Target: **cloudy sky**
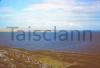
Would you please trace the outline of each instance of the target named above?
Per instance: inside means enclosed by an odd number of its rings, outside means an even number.
[[[52,26],[57,26],[58,29],[62,29],[71,30],[75,29],[76,30],[100,30],[100,0],[0,0],[0,28],[4,28],[10,26],[17,26],[25,28],[29,26],[30,26],[34,29],[46,29],[54,27]]]

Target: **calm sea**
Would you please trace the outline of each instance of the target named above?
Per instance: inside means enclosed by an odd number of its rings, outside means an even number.
[[[54,36],[54,32],[48,32],[45,37],[48,39],[46,41],[43,37],[43,32],[38,32],[38,35],[35,34],[34,36],[32,32],[29,36],[29,34],[27,31],[25,34],[25,40],[17,40],[20,39],[24,38],[22,36],[21,38],[21,33],[19,32],[15,32],[13,40],[12,39],[11,32],[0,32],[0,45],[8,45],[12,47],[20,48],[24,48],[30,50],[49,50],[62,51],[66,51],[71,52],[69,51],[74,52],[85,52],[89,53],[87,52],[94,53],[100,53],[100,32],[98,31],[93,31],[92,34],[93,32],[92,36],[92,40],[89,40],[89,35],[86,35],[86,39],[85,42],[82,38],[82,36],[83,36],[81,31],[80,36],[80,40],[77,40],[78,36],[75,32],[73,40],[71,40],[71,36],[70,32],[69,34],[65,34],[67,35],[67,39],[65,40],[60,40],[65,38],[63,37],[65,36],[61,37],[61,34],[63,35],[63,33],[56,32],[58,33],[56,33],[56,37]],[[41,38],[39,41],[39,37]],[[39,35],[41,36],[38,36]],[[60,38],[62,39],[59,39]]]

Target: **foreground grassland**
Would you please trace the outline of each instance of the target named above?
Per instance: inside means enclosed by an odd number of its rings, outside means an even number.
[[[91,55],[87,54],[71,53],[63,52],[47,51],[30,51],[23,49],[14,48],[4,47],[0,47],[0,68],[100,68],[100,55]]]

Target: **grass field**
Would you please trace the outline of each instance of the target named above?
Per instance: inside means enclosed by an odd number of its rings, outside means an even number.
[[[100,55],[95,55],[85,54],[73,53],[63,52],[47,51],[29,51],[24,49],[14,48],[4,47],[0,47],[0,68],[100,68]]]

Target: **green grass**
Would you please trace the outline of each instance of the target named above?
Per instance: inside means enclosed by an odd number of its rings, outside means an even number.
[[[0,50],[3,50],[7,52],[7,54],[4,53],[3,55],[7,56],[4,58],[0,57],[0,65],[4,67],[0,67],[0,68],[12,68],[11,65],[12,67],[12,63],[15,67],[16,65],[16,68],[42,68],[40,67],[43,63],[43,65],[47,65],[48,67],[46,68],[100,68],[100,56],[98,55],[91,55],[85,54],[73,53],[61,52],[45,51],[30,51],[22,49],[14,48],[1,48]],[[4,61],[5,58],[7,61]],[[34,64],[37,63],[39,64]],[[76,63],[78,64],[73,64]],[[9,66],[11,67],[7,67],[8,66]],[[14,60],[11,60],[12,59]]]
[[[49,57],[43,57],[45,58],[41,57],[43,58],[39,58],[36,60],[42,63],[47,64],[54,67],[62,67],[63,66],[63,62],[53,59]]]

